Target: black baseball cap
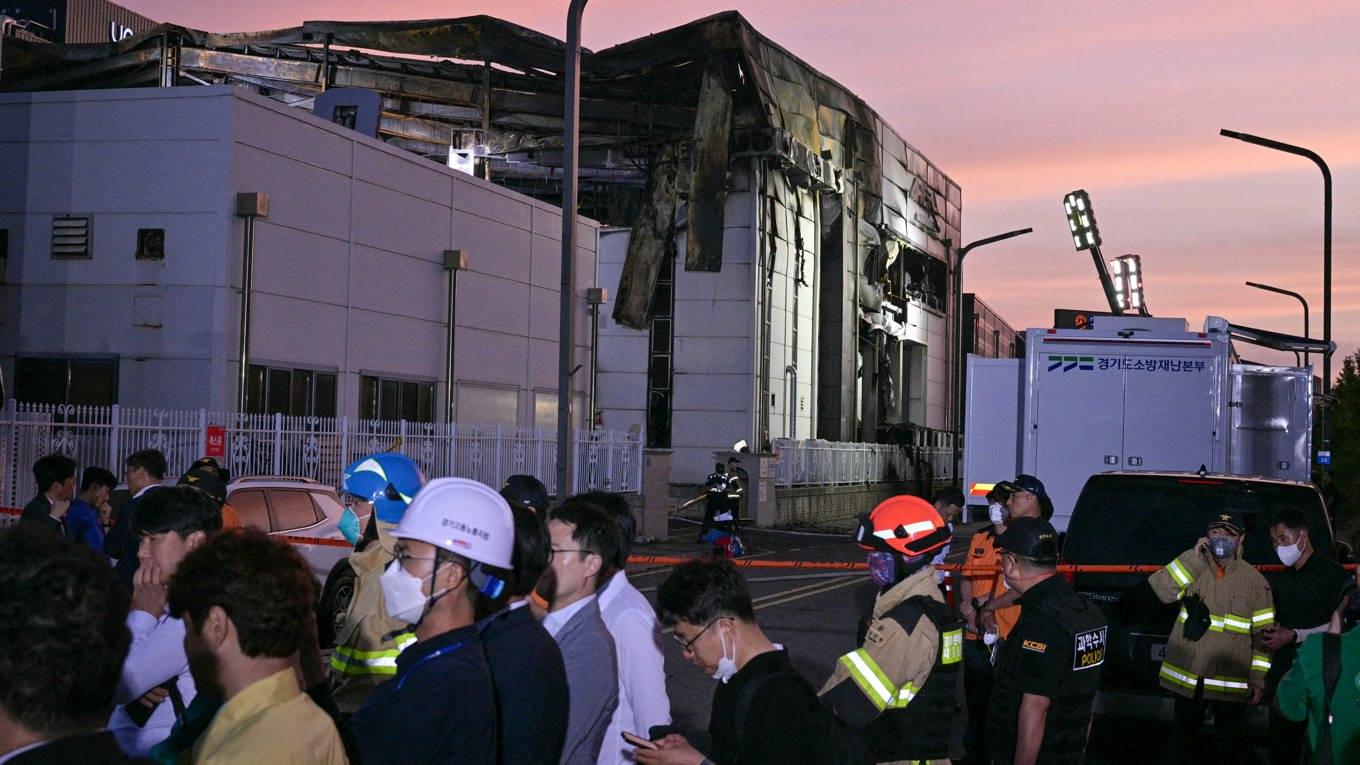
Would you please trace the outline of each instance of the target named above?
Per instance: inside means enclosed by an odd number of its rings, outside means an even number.
[[[1053,504],[1041,480],[1030,474],[1021,474],[1011,481],[1003,481],[997,484],[994,490],[1005,500],[1010,496],[1020,491],[1025,491],[1034,494],[1039,503],[1042,516],[1045,520],[1051,519],[1054,512]]]
[[[204,493],[211,497],[221,504],[225,502],[227,494],[226,485],[217,474],[208,469],[197,467],[186,472],[178,481],[178,485],[187,485]]]
[[[1217,528],[1224,528],[1238,535],[1242,534],[1245,528],[1245,523],[1243,515],[1239,510],[1228,509],[1216,513],[1207,525],[1208,529]]]
[[[540,514],[546,512],[549,505],[549,495],[545,485],[535,477],[518,473],[509,477],[500,491],[501,496],[511,505],[526,507],[534,510]]]
[[[1057,563],[1059,553],[1058,534],[1053,526],[1047,521],[1035,518],[1025,517],[1011,520],[1004,532],[996,537],[995,544],[1000,549],[1040,563]]]

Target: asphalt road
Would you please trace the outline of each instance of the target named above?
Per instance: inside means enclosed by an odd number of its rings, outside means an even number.
[[[864,573],[806,573],[796,570],[743,568],[755,600],[758,622],[771,639],[786,646],[794,665],[818,688],[827,679],[838,657],[855,648],[855,623],[873,597],[873,587]],[[1105,708],[1095,721],[1087,761],[1093,764],[1164,762],[1170,733],[1169,722],[1129,717],[1131,710],[1121,707],[1118,699],[1099,704]],[[682,658],[679,646],[669,638],[664,640],[668,691],[676,728],[702,749],[708,744],[706,731],[715,681]],[[862,554],[845,535],[819,535],[749,530],[742,536],[754,557],[784,560],[835,561],[862,560]],[[665,577],[668,567],[640,567],[629,574],[634,584],[654,602],[656,588]],[[701,554],[701,546],[676,542],[635,548],[634,554]],[[674,540],[690,540],[696,528],[682,521],[673,521],[672,536]],[[953,546],[961,555],[963,544]]]

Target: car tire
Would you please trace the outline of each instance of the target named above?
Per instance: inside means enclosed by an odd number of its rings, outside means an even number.
[[[331,571],[317,606],[317,627],[319,643],[323,649],[333,647],[338,631],[342,626],[355,593],[357,576],[347,560],[341,560]]]

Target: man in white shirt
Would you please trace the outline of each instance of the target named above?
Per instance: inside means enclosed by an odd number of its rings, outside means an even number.
[[[602,619],[596,596],[604,571],[615,558],[617,543],[615,524],[603,510],[585,503],[568,503],[554,510],[548,523],[552,552],[549,570],[555,584],[551,609],[542,624],[558,643],[565,665],[569,696],[566,738],[560,761],[563,765],[593,765],[601,753],[605,734],[618,703],[619,688],[615,644]]]
[[[195,699],[196,689],[184,648],[185,627],[183,621],[170,616],[167,606],[167,584],[185,556],[221,529],[221,511],[215,499],[190,486],[161,488],[144,496],[138,506],[131,530],[140,541],[137,551],[140,564],[134,579],[131,606],[125,622],[132,635],[132,644],[123,668],[114,700],[117,705],[108,726],[122,748],[132,757],[145,757],[153,746],[167,738],[178,715]]]
[[[636,532],[636,522],[627,500],[621,495],[602,492],[593,492],[569,498],[566,504],[585,502],[601,508],[614,520],[618,533],[616,554],[602,575],[605,585],[597,596],[603,619],[616,647],[619,685],[619,703],[606,733],[598,761],[599,765],[625,765],[632,762],[632,746],[623,740],[621,732],[634,733],[648,739],[657,738],[651,732],[653,727],[670,726],[671,718],[666,686],[661,636],[654,610],[646,598],[627,579],[625,568]]]

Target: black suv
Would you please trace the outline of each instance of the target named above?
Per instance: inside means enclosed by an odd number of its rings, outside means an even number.
[[[1195,473],[1108,473],[1092,476],[1084,486],[1068,526],[1061,562],[1065,564],[1113,564],[1166,565],[1203,536],[1210,517],[1228,508],[1242,512],[1246,521],[1245,560],[1251,564],[1280,564],[1268,535],[1272,513],[1292,506],[1306,513],[1314,549],[1334,553],[1332,530],[1322,497],[1311,484],[1248,477]],[[1158,672],[1178,606],[1159,602],[1147,581],[1150,574],[1080,574],[1068,575],[1075,589],[1100,604],[1110,623],[1109,648],[1104,666],[1103,689],[1139,693],[1159,693]]]

